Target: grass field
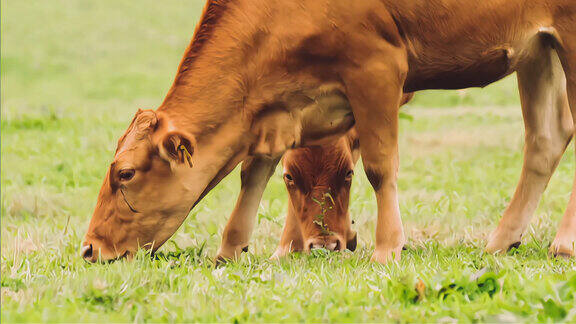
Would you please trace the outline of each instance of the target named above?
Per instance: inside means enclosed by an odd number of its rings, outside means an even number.
[[[211,261],[220,242],[220,235],[239,188],[238,171],[227,178],[198,205],[181,228],[154,259],[142,253],[133,261],[91,265],[84,262],[78,253],[106,169],[111,160],[117,140],[138,108],[156,108],[168,89],[203,5],[203,0],[170,1],[15,1],[1,0],[2,48],[1,261],[1,314],[3,322],[26,321],[269,321],[346,322],[369,321],[509,321],[576,322],[576,261],[550,258],[546,253],[570,194],[575,162],[573,145],[562,161],[525,236],[523,245],[503,256],[485,255],[483,249],[488,234],[493,230],[515,186],[521,169],[523,128],[514,77],[481,90],[423,92],[405,109],[414,119],[401,121],[400,203],[409,244],[401,262],[384,266],[368,262],[373,247],[375,207],[372,191],[359,165],[354,182],[351,212],[359,238],[359,251],[293,256],[279,262],[268,261],[278,242],[284,219],[287,198],[279,170],[264,194],[249,252],[240,261],[215,270]]]

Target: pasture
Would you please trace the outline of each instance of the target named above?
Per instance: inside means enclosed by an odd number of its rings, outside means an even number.
[[[297,254],[280,261],[267,260],[278,244],[288,200],[279,168],[264,194],[249,252],[237,262],[215,269],[212,260],[220,243],[221,233],[239,190],[239,171],[234,171],[198,205],[172,239],[152,258],[143,251],[131,262],[122,261],[106,264],[88,264],[79,256],[79,248],[96,201],[97,194],[118,140],[138,108],[157,108],[171,84],[179,61],[190,39],[204,0],[127,2],[54,0],[49,2],[2,0],[1,25],[2,136],[1,171],[1,314],[3,322],[40,321],[124,322],[128,321],[279,322],[325,322],[393,321],[397,322],[452,321],[576,322],[576,260],[549,258],[547,251],[569,198],[575,165],[573,143],[559,166],[519,248],[497,257],[482,252],[488,235],[494,229],[518,180],[522,161],[523,125],[514,75],[484,89],[421,92],[405,109],[401,127],[400,205],[408,242],[402,261],[384,266],[368,262],[373,248],[376,211],[373,192],[361,168],[357,167],[352,189],[351,214],[359,240],[357,252]]]

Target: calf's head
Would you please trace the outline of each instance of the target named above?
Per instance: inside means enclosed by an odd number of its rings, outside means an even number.
[[[324,248],[335,251],[347,248],[353,251],[356,247],[356,233],[350,227],[351,223],[348,210],[350,191],[354,165],[358,158],[358,151],[354,146],[354,136],[348,135],[329,145],[307,147],[288,151],[283,158],[284,178],[289,194],[289,202],[296,215],[302,236],[303,248],[306,251],[317,248]]]

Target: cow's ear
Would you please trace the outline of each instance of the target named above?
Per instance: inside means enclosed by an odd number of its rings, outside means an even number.
[[[163,136],[159,144],[159,148],[160,156],[172,163],[173,162],[180,164],[186,164],[192,168],[192,158],[194,151],[195,142],[193,137],[191,135],[178,131],[172,131]]]
[[[136,130],[138,134],[143,136],[148,134],[155,129],[158,123],[158,118],[156,114],[153,110],[143,110],[139,109],[134,118],[134,123]]]

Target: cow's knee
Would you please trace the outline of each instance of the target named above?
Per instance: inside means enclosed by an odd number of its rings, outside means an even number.
[[[373,188],[377,192],[389,186],[394,186],[397,176],[398,162],[397,164],[398,159],[396,158],[391,159],[387,156],[380,159],[369,158],[365,158],[365,155],[363,155],[363,164],[365,173],[369,181]]]
[[[565,134],[554,137],[541,135],[527,137],[526,142],[526,168],[531,172],[541,176],[549,176],[552,174],[559,162],[571,137],[571,134]]]
[[[382,171],[376,168],[367,166],[365,170],[366,175],[370,183],[375,191],[379,191],[382,185],[384,178]]]

